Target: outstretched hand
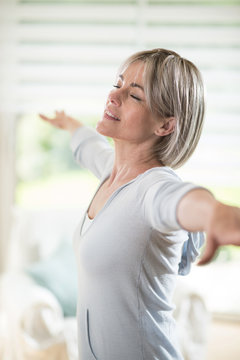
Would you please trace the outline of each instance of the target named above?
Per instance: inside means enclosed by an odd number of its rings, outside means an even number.
[[[209,220],[208,226],[206,230],[207,234],[206,243],[206,247],[202,257],[198,263],[198,265],[203,265],[208,263],[213,257],[219,247],[223,245],[236,245],[240,246],[240,208],[226,205],[217,201],[215,207]]]
[[[55,127],[61,129],[69,131],[72,133],[78,128],[84,125],[83,124],[83,123],[67,115],[66,115],[64,111],[55,111],[55,115],[53,118],[47,117],[47,116],[43,114],[39,114],[39,117]]]

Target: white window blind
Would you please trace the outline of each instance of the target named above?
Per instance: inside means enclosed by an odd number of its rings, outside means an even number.
[[[137,0],[112,1],[108,0],[82,1],[78,0],[72,1],[23,0],[15,1],[14,10],[12,14],[13,37],[15,46],[13,54],[15,81],[13,94],[15,114],[46,112],[63,108],[71,114],[83,117],[90,114],[101,116],[106,96],[114,81],[115,73],[121,61],[135,51],[146,48],[163,47],[175,50],[195,63],[202,72],[206,88],[207,111],[204,132],[199,146],[194,156],[180,172],[187,179],[211,185],[228,185],[239,186],[240,176],[240,26],[240,1],[198,1],[190,0],[186,1]]]

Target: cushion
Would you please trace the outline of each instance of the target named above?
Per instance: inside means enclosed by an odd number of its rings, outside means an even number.
[[[58,248],[53,255],[45,260],[35,263],[27,267],[26,271],[35,281],[38,285],[45,287],[53,293],[59,302],[63,310],[64,316],[76,316],[77,290],[77,268],[73,251],[71,244],[64,241]]]

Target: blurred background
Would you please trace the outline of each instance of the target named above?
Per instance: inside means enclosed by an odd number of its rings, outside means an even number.
[[[230,204],[240,206],[240,0],[232,0],[68,0],[0,0],[0,227],[0,269],[3,281],[0,303],[3,309],[8,301],[5,286],[11,282],[5,275],[27,273],[40,285],[36,267],[40,261],[46,261],[59,250],[59,244],[71,243],[72,233],[98,182],[89,172],[74,163],[69,145],[70,136],[62,131],[54,129],[39,119],[38,112],[53,116],[55,110],[64,110],[93,128],[102,114],[106,97],[114,83],[116,71],[123,60],[131,54],[139,50],[157,47],[171,49],[195,63],[202,73],[205,85],[207,107],[203,134],[196,152],[185,166],[177,171],[183,180],[191,181],[209,188],[217,198]],[[240,359],[240,347],[238,340],[240,329],[240,291],[239,287],[240,263],[240,249],[230,246],[221,249],[212,264],[200,269],[195,266],[189,278],[183,280],[186,286],[200,294],[210,315],[204,358],[186,354],[186,359]],[[0,319],[0,331],[6,327],[8,312],[4,310]],[[29,346],[21,358],[35,359]],[[12,329],[1,331],[6,343]],[[60,359],[64,352],[62,347],[56,358]],[[3,360],[7,352],[6,347],[2,351]],[[19,281],[12,278],[13,288]],[[54,355],[47,354],[47,359],[55,359]],[[64,309],[64,316],[69,315]]]

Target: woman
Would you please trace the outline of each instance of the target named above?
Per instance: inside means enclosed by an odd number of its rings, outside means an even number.
[[[96,132],[62,112],[57,112],[53,120],[41,114],[40,117],[55,126],[69,131],[73,134],[71,145],[76,161],[89,169],[100,179],[100,184],[82,220],[76,230],[74,237],[79,279],[78,319],[79,335],[79,355],[81,360],[149,360],[182,359],[175,336],[175,324],[173,319],[171,298],[173,293],[177,274],[189,273],[190,264],[198,254],[198,249],[202,244],[202,234],[198,231],[207,231],[207,247],[201,263],[205,263],[212,257],[215,250],[220,244],[240,244],[240,209],[225,205],[217,201],[210,192],[203,188],[181,181],[171,168],[178,168],[190,157],[198,142],[201,132],[204,113],[203,87],[200,73],[192,63],[182,58],[175,52],[163,49],[155,49],[134,54],[122,65],[113,89],[109,94],[102,119],[97,123]],[[102,135],[114,138],[114,152],[105,139]]]

